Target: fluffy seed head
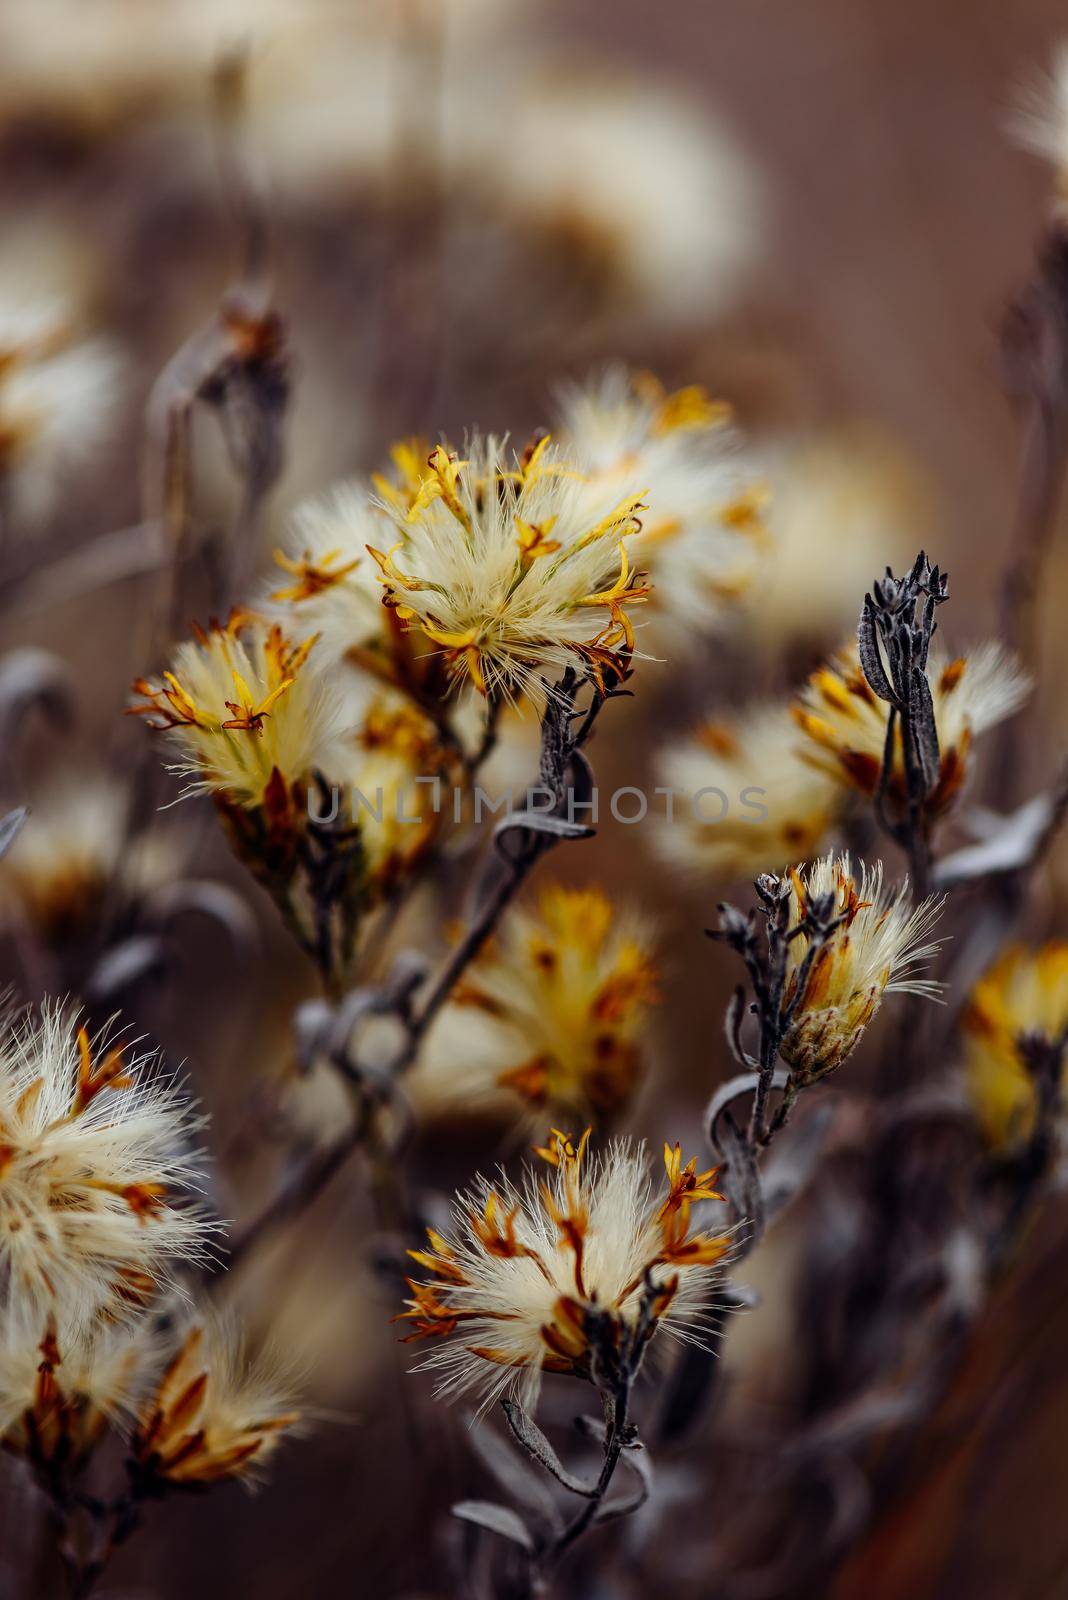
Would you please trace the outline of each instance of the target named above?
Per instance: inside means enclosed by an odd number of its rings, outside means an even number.
[[[184,1146],[196,1122],[174,1084],[154,1074],[154,1058],[110,1046],[102,1037],[94,1043],[57,1007],[49,1004],[38,1017],[7,1018],[0,1039],[0,1307],[25,1318],[37,1337],[50,1316],[77,1330],[104,1319],[121,1319],[150,1298],[175,1263],[202,1259],[210,1229],[193,1210],[178,1208],[174,1196],[193,1182],[196,1168]]]
[[[791,870],[791,928],[804,919],[810,902],[831,893],[839,923],[806,970],[807,935],[799,935],[790,941],[785,1001],[793,1016],[780,1050],[800,1085],[813,1082],[837,1068],[853,1052],[887,992],[909,992],[934,998],[940,985],[916,975],[939,949],[926,938],[941,907],[931,899],[912,909],[905,882],[899,889],[884,888],[881,862],[870,868],[859,862],[855,872],[847,854],[836,858],[831,852],[808,868]]]
[[[471,966],[429,1042],[425,1075],[427,1092],[467,1100],[504,1090],[518,1096],[525,1110],[539,1113],[546,1107],[575,1116],[609,1117],[631,1098],[642,1067],[642,1036],[650,1005],[658,1000],[651,934],[636,915],[617,907],[598,889],[544,888],[534,909],[512,911],[491,948]]]
[[[951,661],[931,653],[929,673],[940,751],[940,777],[926,804],[932,816],[947,811],[957,799],[965,782],[973,739],[1015,712],[1029,694],[1031,683],[1013,658],[997,643],[986,643]],[[856,647],[850,644],[810,677],[793,712],[808,741],[808,758],[844,785],[874,796],[880,782],[889,707],[874,694],[861,669]],[[888,793],[892,800],[903,801],[906,795],[903,751],[898,727]]]
[[[983,1136],[994,1150],[1006,1153],[1026,1142],[1033,1129],[1036,1111],[1036,1086],[1019,1045],[1021,1036],[1035,1032],[1055,1041],[1068,1027],[1068,942],[1053,941],[1034,951],[1018,946],[1010,946],[973,989],[961,1021],[965,1045],[965,1069],[970,1095]]]
[[[621,369],[612,369],[601,381],[570,392],[564,400],[560,434],[564,449],[582,464],[587,477],[586,501],[594,517],[622,498],[636,481],[643,486],[648,504],[634,547],[636,558],[650,570],[654,583],[645,625],[650,641],[674,659],[718,624],[751,583],[765,542],[762,514],[766,491],[748,475],[729,425],[729,408],[696,385],[669,394],[650,373],[630,377]]]
[[[785,860],[813,857],[841,809],[841,790],[834,778],[805,759],[801,751],[802,738],[787,708],[777,705],[755,706],[731,722],[707,721],[687,737],[666,747],[658,760],[662,783],[677,793],[671,818],[665,818],[654,837],[661,856],[685,870],[705,872],[720,880],[752,878],[762,872],[777,871]]]
[[[461,461],[441,444],[431,453],[420,490],[408,510],[387,498],[383,503],[394,521],[391,546],[370,550],[380,568],[386,601],[406,628],[420,631],[440,652],[454,680],[470,680],[480,692],[510,698],[539,695],[541,675],[555,673],[578,658],[604,670],[632,651],[634,642],[629,610],[647,595],[627,548],[639,528],[640,490],[633,486],[593,514],[580,472],[558,455],[545,437],[516,457],[499,440],[475,438]]]
[[[145,716],[150,727],[167,732],[182,756],[178,770],[192,778],[187,792],[205,790],[224,796],[230,804],[252,810],[262,805],[268,788],[281,782],[287,790],[307,782],[314,768],[328,764],[337,731],[337,708],[329,691],[307,663],[315,638],[296,644],[276,624],[246,613],[234,613],[225,625],[215,625],[178,648],[172,670],[164,673],[161,681],[136,680],[133,691],[144,698],[130,712]]]
[[[134,1456],[144,1474],[177,1486],[197,1487],[233,1478],[253,1483],[285,1435],[298,1425],[300,1416],[294,1405],[292,1381],[269,1356],[250,1362],[238,1333],[229,1322],[205,1313],[197,1316],[184,1331],[179,1346],[147,1404],[134,1439]]]
[[[576,1147],[567,1135],[555,1129],[547,1148],[538,1152],[551,1168],[546,1182],[528,1169],[522,1188],[515,1188],[502,1173],[497,1184],[481,1179],[472,1191],[458,1197],[450,1236],[429,1231],[429,1248],[411,1254],[430,1275],[427,1281],[408,1280],[412,1295],[401,1318],[414,1324],[409,1339],[434,1338],[443,1341],[424,1365],[440,1374],[439,1392],[451,1396],[474,1390],[487,1405],[509,1390],[529,1409],[535,1405],[545,1371],[592,1378],[595,1342],[606,1337],[616,1343],[634,1330],[644,1303],[651,1335],[660,1329],[686,1340],[699,1341],[703,1309],[715,1287],[717,1267],[730,1247],[727,1234],[691,1232],[691,1208],[698,1201],[721,1198],[712,1187],[716,1172],[697,1173],[696,1159],[683,1166],[679,1146],[664,1148],[668,1184],[656,1196],[644,1147],[615,1140],[603,1155],[587,1159],[588,1130]]]

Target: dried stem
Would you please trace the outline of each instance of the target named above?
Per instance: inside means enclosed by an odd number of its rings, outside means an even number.
[[[623,690],[609,689],[570,670],[549,691],[543,720],[539,788],[550,790],[555,800],[551,811],[524,810],[511,813],[497,824],[494,837],[500,865],[494,885],[481,900],[462,938],[417,1002],[412,1001],[412,984],[402,985],[394,997],[385,990],[366,996],[355,990],[349,998],[360,1002],[356,1012],[368,1009],[395,1016],[404,1030],[404,1039],[385,1076],[370,1069],[349,1051],[350,1028],[345,1029],[327,1056],[356,1091],[357,1113],[352,1127],[283,1186],[236,1236],[231,1248],[230,1263],[245,1256],[266,1235],[308,1208],[355,1151],[365,1145],[382,1105],[394,1099],[397,1082],[415,1061],[426,1033],[472,961],[476,959],[525,880],[542,855],[566,838],[588,837],[594,829],[571,821],[567,814],[577,792],[584,794],[592,779],[581,749],[591,736],[602,707]],[[587,681],[592,687],[591,704],[583,714],[575,711],[577,695]]]

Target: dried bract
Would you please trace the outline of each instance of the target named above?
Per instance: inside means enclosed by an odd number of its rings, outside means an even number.
[[[133,1441],[133,1455],[143,1479],[176,1487],[200,1487],[231,1479],[254,1482],[286,1434],[297,1426],[301,1416],[294,1404],[292,1379],[268,1358],[250,1362],[235,1328],[216,1316],[201,1316],[190,1324],[147,1405]]]

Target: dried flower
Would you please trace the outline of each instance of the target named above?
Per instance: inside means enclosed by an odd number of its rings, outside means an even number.
[[[422,632],[440,651],[454,680],[470,680],[481,693],[510,698],[541,695],[541,674],[556,672],[578,657],[604,668],[634,648],[629,608],[647,596],[626,547],[638,529],[642,495],[632,488],[593,517],[581,477],[543,438],[520,456],[511,456],[499,440],[474,438],[463,461],[440,445],[432,452],[420,492],[408,511],[384,501],[395,523],[393,544],[387,549],[370,548],[382,574],[386,602],[405,626]]]
[[[224,626],[215,624],[178,648],[173,671],[164,672],[161,683],[138,679],[133,688],[144,700],[129,711],[146,717],[150,727],[168,732],[183,758],[177,769],[193,779],[185,792],[209,791],[223,797],[229,805],[252,810],[290,796],[307,784],[314,769],[328,763],[338,727],[338,707],[327,686],[306,666],[314,637],[295,645],[278,626],[252,614],[235,612]]]
[[[200,1315],[184,1331],[181,1342],[144,1411],[133,1442],[133,1455],[145,1477],[181,1487],[203,1486],[231,1479],[254,1481],[287,1432],[297,1427],[301,1416],[294,1406],[292,1380],[269,1355],[252,1363],[232,1325],[216,1316]]]
[[[135,1328],[65,1329],[57,1335],[55,1324],[50,1322],[42,1335],[17,1319],[7,1319],[0,1343],[0,1440],[5,1448],[43,1470],[54,1462],[75,1470],[85,1462],[110,1427],[119,1427],[134,1418],[143,1398],[158,1356],[151,1319],[142,1319]]]
[[[903,539],[902,530],[923,531],[932,525],[931,494],[917,465],[894,440],[865,423],[809,437],[784,438],[751,453],[754,466],[775,487],[767,512],[769,550],[759,569],[759,605],[750,608],[754,644],[766,654],[796,651],[807,660],[825,651],[856,622],[857,600],[887,561],[896,567],[912,556],[911,540]]]
[[[588,478],[588,504],[593,516],[622,497],[636,481],[645,486],[649,508],[634,546],[637,556],[655,577],[647,625],[650,640],[675,656],[713,628],[752,581],[765,540],[762,516],[766,492],[747,471],[729,427],[730,410],[697,385],[669,393],[649,373],[630,377],[621,369],[613,369],[598,383],[572,390],[565,398],[560,434],[565,450],[581,463]]]
[[[491,947],[469,969],[428,1042],[426,1063],[412,1092],[468,1101],[501,1089],[517,1094],[528,1111],[539,1112],[547,1106],[572,1115],[612,1116],[631,1098],[642,1068],[642,1033],[650,1006],[657,1001],[657,974],[649,931],[638,916],[614,905],[601,890],[547,886],[532,910],[512,910]]]
[[[1052,1041],[1062,1040],[1068,1027],[1068,943],[1057,940],[1032,951],[1017,945],[1009,947],[974,987],[961,1021],[965,1045],[965,1069],[970,1096],[985,1140],[997,1152],[1011,1151],[1025,1143],[1033,1131],[1036,1112],[1036,1085],[1021,1043],[1029,1035],[1040,1034]]]
[[[383,610],[378,568],[367,552],[367,544],[377,544],[387,537],[388,525],[383,512],[375,506],[365,485],[357,481],[336,485],[329,493],[300,505],[294,515],[285,546],[274,553],[283,578],[271,586],[269,600],[302,634],[312,630],[318,637],[317,653],[329,663],[343,659],[350,651],[367,649],[382,635],[388,620]],[[382,474],[376,481],[381,494],[393,482]]]
[[[455,752],[444,746],[431,719],[399,696],[379,695],[370,702],[341,746],[332,768],[360,835],[365,889],[373,898],[408,879],[426,857],[451,819],[452,799],[444,785],[460,779]]]
[[[730,1241],[726,1233],[690,1232],[691,1206],[698,1199],[719,1198],[709,1186],[714,1173],[697,1174],[695,1162],[683,1167],[678,1147],[664,1149],[669,1182],[666,1194],[655,1196],[644,1146],[614,1140],[605,1155],[586,1160],[587,1133],[576,1148],[566,1134],[554,1130],[548,1148],[537,1152],[554,1170],[545,1182],[528,1169],[524,1186],[517,1190],[502,1173],[498,1186],[481,1178],[472,1192],[458,1197],[451,1237],[429,1232],[430,1249],[411,1253],[432,1276],[425,1282],[409,1281],[412,1294],[402,1318],[413,1323],[412,1339],[435,1337],[445,1341],[424,1363],[440,1374],[439,1392],[452,1395],[479,1390],[486,1405],[509,1390],[531,1410],[546,1370],[590,1379],[596,1341],[615,1340],[643,1314],[650,1318],[650,1333],[660,1329],[686,1341],[700,1342],[702,1316]]]
[[[71,469],[98,446],[105,434],[119,390],[121,364],[115,350],[104,340],[79,337],[76,313],[58,297],[35,294],[27,287],[10,292],[0,291],[0,477],[14,530],[29,529],[49,517]]]
[[[558,234],[585,235],[594,260],[616,280],[612,286],[640,316],[685,328],[732,302],[762,252],[765,200],[760,173],[727,126],[674,84],[656,85],[646,72],[621,80],[616,69],[602,76],[585,68],[577,72],[541,71],[517,83],[511,74],[503,76],[501,112],[487,126],[496,129],[505,117],[514,136],[465,153],[466,163],[497,182],[505,204],[554,225]],[[486,93],[485,71],[479,82],[479,99]]]
[[[802,933],[789,942],[784,1002],[789,1022],[779,1050],[801,1088],[836,1069],[853,1052],[887,992],[905,992],[934,998],[940,985],[916,974],[937,953],[938,943],[925,940],[940,910],[940,903],[929,900],[913,909],[907,894],[907,880],[899,889],[884,888],[882,862],[870,869],[860,862],[857,876],[847,854],[836,858],[832,852],[806,870],[791,870],[791,928],[803,922],[809,904],[829,895],[838,921],[810,964],[805,961],[809,938]]]
[[[671,813],[657,830],[656,845],[663,858],[688,871],[698,870],[720,879],[752,878],[765,871],[778,871],[786,861],[813,857],[841,811],[842,792],[833,778],[804,758],[801,737],[787,707],[769,704],[749,708],[728,722],[710,720],[660,752],[660,779],[676,796]]]
[[[123,1051],[100,1037],[95,1043],[56,1005],[45,1005],[39,1017],[7,1018],[0,1041],[0,1302],[39,1331],[49,1316],[77,1329],[101,1318],[120,1318],[145,1302],[164,1281],[171,1263],[202,1259],[210,1228],[192,1209],[179,1209],[171,1196],[193,1183],[196,1167],[184,1144],[196,1123],[173,1081],[154,1075],[154,1056]]]
[[[131,844],[126,835],[130,799],[124,784],[95,772],[65,775],[33,798],[30,821],[0,864],[0,904],[23,916],[42,940],[55,945],[86,935],[94,928],[109,891],[119,904],[129,904],[172,878],[180,863],[181,847],[171,834],[153,833]]]
[[[1049,163],[1054,169],[1057,206],[1062,209],[1068,202],[1068,42],[1063,41],[1055,48],[1049,73],[1036,78],[1021,94],[1018,109],[1010,124],[1010,130],[1022,146]]]
[[[940,757],[937,779],[925,802],[929,815],[936,816],[951,808],[966,781],[972,740],[1016,711],[1030,691],[1030,681],[1001,645],[989,642],[951,661],[931,656],[929,675]],[[809,739],[808,759],[845,785],[873,797],[879,788],[890,707],[875,694],[861,670],[857,648],[850,644],[814,673],[803,690],[794,711],[798,725]],[[899,727],[887,787],[888,798],[899,804],[906,802],[907,790]]]

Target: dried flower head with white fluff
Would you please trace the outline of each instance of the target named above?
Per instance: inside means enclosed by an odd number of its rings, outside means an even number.
[[[178,1348],[143,1411],[133,1444],[133,1454],[140,1474],[179,1487],[198,1487],[233,1479],[254,1483],[286,1433],[297,1427],[301,1416],[294,1403],[293,1380],[269,1355],[250,1361],[238,1331],[227,1319],[201,1312],[185,1328]]]
[[[495,90],[500,110],[473,123],[470,114],[452,122],[465,133],[460,143],[465,175],[476,170],[494,184],[501,204],[556,225],[558,232],[588,238],[602,267],[618,280],[612,287],[633,318],[689,329],[732,303],[763,256],[767,205],[761,173],[729,127],[674,82],[657,84],[647,64],[632,76],[614,69],[601,73],[575,61],[530,71],[522,77],[504,73]],[[492,73],[482,72],[475,100],[482,105]],[[511,130],[508,140],[498,136],[503,124]]]
[[[111,1428],[121,1429],[136,1417],[161,1359],[159,1338],[151,1318],[142,1318],[134,1327],[60,1328],[51,1320],[42,1332],[17,1319],[8,1318],[0,1336],[0,1441],[5,1449],[44,1471],[52,1464],[77,1471]]]
[[[964,1040],[964,1065],[969,1093],[984,1140],[1000,1154],[1020,1149],[1034,1130],[1037,1106],[1037,1087],[1020,1040],[1037,1033],[1052,1041],[1063,1039],[1068,1028],[1068,943],[1057,939],[1033,951],[1017,945],[1009,946],[974,987],[960,1021]]]
[[[650,1337],[660,1330],[691,1342],[700,1342],[703,1316],[716,1285],[718,1268],[730,1246],[728,1233],[692,1231],[691,1210],[698,1201],[722,1199],[713,1188],[715,1171],[698,1173],[695,1160],[683,1166],[679,1146],[665,1148],[666,1191],[655,1193],[644,1146],[613,1140],[605,1154],[587,1159],[588,1130],[576,1147],[565,1133],[554,1130],[548,1147],[538,1153],[552,1169],[546,1182],[528,1169],[522,1188],[515,1188],[503,1174],[497,1185],[481,1178],[473,1191],[459,1196],[449,1237],[429,1231],[429,1249],[410,1253],[432,1276],[425,1282],[408,1281],[413,1294],[401,1319],[414,1323],[409,1339],[436,1338],[445,1341],[424,1363],[440,1375],[439,1393],[452,1396],[475,1390],[486,1405],[511,1390],[528,1410],[535,1405],[545,1371],[591,1379],[596,1340],[633,1330],[640,1316],[647,1319]]]
[[[359,829],[365,891],[376,897],[406,882],[426,858],[453,817],[454,804],[446,786],[460,783],[463,777],[455,750],[445,747],[431,718],[400,696],[387,693],[374,696],[340,744],[331,769],[352,824]]]
[[[787,707],[771,704],[749,708],[729,721],[707,720],[686,737],[666,746],[658,758],[659,778],[676,795],[670,815],[661,820],[654,839],[661,857],[686,871],[696,870],[721,880],[748,878],[779,869],[784,860],[810,859],[818,850],[841,811],[842,793],[835,779],[806,760],[799,747],[803,741]]]
[[[235,612],[225,625],[215,624],[178,648],[172,668],[158,681],[137,679],[133,687],[142,700],[128,710],[145,718],[152,729],[167,732],[182,758],[177,770],[192,779],[186,792],[207,791],[223,797],[230,805],[251,810],[262,806],[269,790],[282,792],[275,797],[279,804],[308,782],[315,768],[327,763],[338,731],[338,706],[330,689],[308,664],[315,637],[295,644],[277,624],[248,613]]]
[[[0,483],[4,491],[5,526],[15,533],[30,532],[52,514],[71,471],[105,441],[121,388],[122,363],[113,345],[103,338],[86,338],[79,326],[81,315],[70,284],[49,290],[51,252],[60,244],[56,240],[37,239],[29,251],[16,245],[14,266],[0,283]]]
[[[268,593],[272,607],[303,633],[311,630],[319,637],[318,653],[331,663],[345,658],[350,652],[368,649],[381,634],[386,623],[378,568],[366,550],[387,535],[384,513],[376,507],[365,484],[356,481],[341,483],[322,496],[301,504],[294,513],[284,546],[275,552],[275,561],[280,570]],[[385,487],[386,478],[375,480]]]
[[[810,962],[806,960],[810,942],[807,934],[799,934],[789,942],[784,1004],[790,1020],[779,1049],[798,1086],[804,1086],[835,1070],[854,1051],[886,993],[902,992],[935,998],[941,985],[917,974],[938,952],[938,943],[928,938],[942,905],[930,899],[913,908],[905,881],[899,888],[884,887],[882,862],[870,868],[859,862],[855,871],[848,855],[829,854],[804,869],[793,869],[788,876],[791,887],[790,928],[804,922],[810,903],[832,896],[835,925]]]
[[[406,628],[421,632],[438,649],[454,681],[470,681],[481,693],[507,699],[541,696],[541,679],[581,660],[602,671],[612,669],[634,649],[630,609],[648,595],[627,549],[640,529],[641,488],[633,485],[592,515],[582,474],[543,437],[520,454],[511,453],[500,439],[475,437],[462,461],[441,444],[432,452],[419,494],[408,510],[384,499],[393,520],[393,543],[386,549],[370,548],[381,570],[386,600]]]
[[[38,936],[50,944],[62,944],[91,933],[110,893],[118,909],[127,907],[177,875],[182,863],[182,840],[160,829],[131,842],[127,833],[131,797],[125,785],[114,778],[89,769],[63,774],[32,797],[29,819],[0,864],[0,914],[9,919],[24,919]]]
[[[888,563],[898,570],[913,558],[912,538],[930,531],[935,520],[933,492],[921,469],[896,438],[862,421],[811,435],[785,435],[753,448],[749,455],[753,465],[774,487],[767,511],[768,553],[759,568],[759,604],[746,610],[753,645],[764,654],[796,654],[807,662],[828,649],[855,624],[858,602],[876,573]]]
[[[594,516],[622,496],[636,481],[644,486],[648,504],[634,548],[637,559],[649,568],[654,584],[645,625],[651,642],[673,657],[716,627],[751,584],[766,543],[762,515],[767,491],[749,472],[729,426],[730,408],[696,385],[669,393],[651,374],[631,375],[614,368],[599,381],[565,394],[560,429],[562,447],[580,463],[587,478],[587,502]]]
[[[412,1092],[453,1101],[490,1097],[502,1090],[517,1097],[528,1113],[548,1108],[575,1116],[610,1117],[631,1099],[643,1065],[643,1033],[651,1005],[659,998],[650,930],[635,913],[618,907],[599,889],[575,889],[554,885],[544,888],[533,908],[512,910],[488,950],[468,968],[426,1046],[426,1064]]]
[[[1010,122],[1010,130],[1019,144],[1050,164],[1054,172],[1058,210],[1068,206],[1068,41],[1061,41],[1054,50],[1049,72],[1038,76],[1023,88],[1016,111]]]
[[[1015,712],[1030,693],[1031,681],[1001,644],[990,642],[950,661],[932,651],[928,670],[940,753],[939,777],[925,804],[932,817],[951,809],[967,778],[973,740]],[[807,739],[808,759],[843,784],[871,797],[879,790],[890,707],[874,693],[862,670],[856,645],[848,645],[812,675],[800,695],[793,714]],[[886,792],[892,801],[903,803],[908,796],[899,722]]]
[[[45,1005],[39,1016],[8,1017],[0,1039],[0,1305],[40,1329],[50,1315],[75,1328],[103,1319],[120,1319],[152,1297],[176,1263],[203,1260],[211,1229],[193,1208],[175,1203],[195,1183],[196,1165],[187,1141],[197,1122],[175,1083],[156,1073],[154,1056],[95,1041],[56,1005]]]

